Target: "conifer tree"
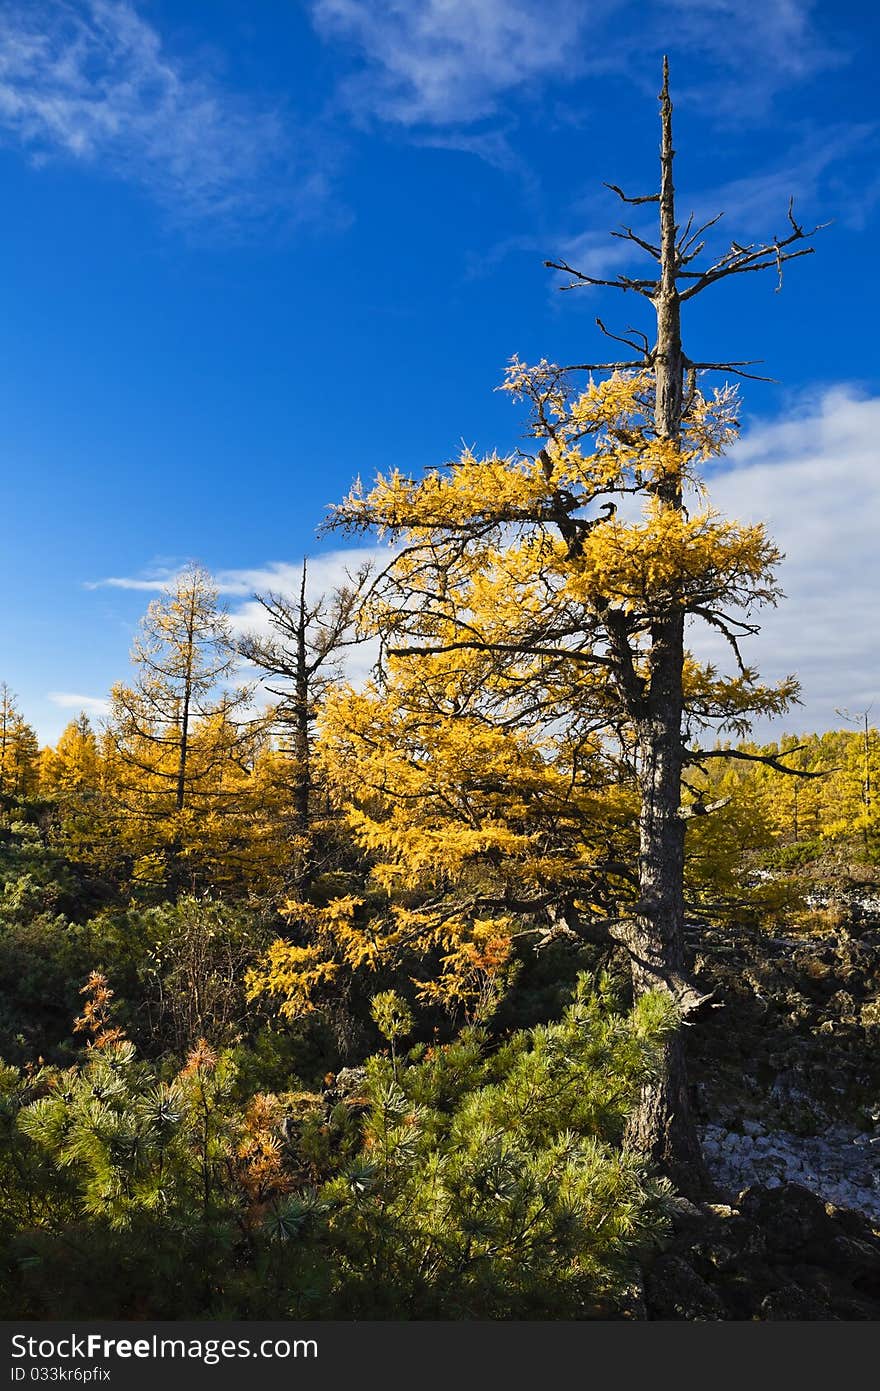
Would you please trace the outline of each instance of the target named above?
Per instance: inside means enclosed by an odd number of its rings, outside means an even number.
[[[288,841],[291,854],[285,877],[287,890],[299,896],[307,892],[321,860],[316,840],[317,799],[313,750],[313,727],[322,701],[339,676],[340,659],[345,648],[358,639],[353,626],[359,598],[367,577],[367,569],[360,570],[347,585],[312,600],[307,593],[307,561],[303,561],[300,589],[295,599],[277,591],[255,596],[268,617],[269,633],[248,632],[239,642],[239,653],[268,677],[267,691],[277,699],[270,718],[281,756],[280,774],[289,792]]]
[[[9,802],[25,798],[35,793],[38,779],[39,746],[36,733],[23,717],[14,694],[5,682],[0,685],[0,797]]]
[[[106,847],[106,837],[109,830],[103,796],[103,769],[98,740],[87,715],[83,712],[66,726],[55,746],[42,749],[39,767],[39,789],[41,796],[55,804],[61,844],[74,860],[93,861]]]
[[[722,452],[737,431],[735,394],[726,386],[707,395],[702,384],[706,371],[747,377],[749,364],[695,361],[683,351],[681,309],[698,295],[737,275],[781,267],[813,250],[789,207],[789,232],[766,243],[733,243],[727,252],[701,268],[705,236],[717,218],[699,227],[677,223],[673,178],[672,107],[664,63],[659,192],[633,198],[614,188],[624,203],[657,207],[660,221],[655,241],[628,228],[617,234],[655,262],[651,275],[603,280],[560,262],[547,262],[572,276],[571,286],[604,285],[648,301],[655,315],[654,339],[632,330],[622,338],[636,357],[612,362],[527,366],[514,360],[505,385],[531,407],[531,432],[541,444],[534,455],[479,459],[468,451],[454,464],[415,481],[395,469],[366,492],[357,487],[336,512],[334,525],[352,530],[379,528],[401,544],[401,551],[373,588],[372,617],[389,654],[415,662],[441,654],[492,658],[497,677],[521,698],[530,691],[530,720],[579,719],[605,738],[618,737],[631,758],[639,799],[638,886],[609,927],[629,953],[636,998],[659,989],[687,1020],[705,1000],[688,975],[684,934],[685,829],[688,818],[712,811],[711,803],[685,798],[686,772],[719,757],[762,758],[717,748],[707,752],[696,743],[702,729],[745,734],[752,716],[782,712],[798,692],[793,678],[768,688],[742,660],[739,639],[758,630],[751,611],[778,598],[773,569],[781,557],[761,526],[741,526],[700,505],[699,463]],[[696,1189],[705,1181],[687,1083],[681,1031],[666,1040],[664,1066],[647,1084],[630,1126],[630,1139],[684,1185]],[[694,660],[685,649],[685,623],[695,617],[723,633],[738,665],[732,677]],[[627,495],[642,504],[641,520],[628,522],[617,509]]]
[[[847,811],[851,820],[860,833],[866,852],[875,846],[880,819],[880,809],[877,792],[880,785],[880,746],[876,731],[869,723],[870,707],[856,715],[846,710],[837,710],[838,714],[850,724],[857,725],[858,735],[848,738],[841,780],[849,793]]]
[[[210,846],[220,823],[235,811],[253,763],[256,726],[243,718],[251,696],[249,688],[229,686],[236,660],[227,617],[210,576],[198,566],[190,565],[149,606],[131,654],[137,672],[134,685],[114,685],[108,727],[111,744],[110,773],[123,817],[123,835],[138,856],[153,856],[153,873],[178,890],[185,882],[185,858],[197,851],[217,859]]]
[[[87,715],[83,711],[65,727],[54,747],[43,750],[40,769],[40,788],[48,795],[64,799],[79,799],[97,795],[100,784],[100,758],[97,739]]]

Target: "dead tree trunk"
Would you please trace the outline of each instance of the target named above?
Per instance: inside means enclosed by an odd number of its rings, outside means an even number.
[[[312,717],[308,661],[307,635],[308,615],[306,604],[306,561],[303,566],[296,631],[296,650],[294,692],[292,705],[293,723],[294,782],[293,789],[293,815],[295,850],[292,871],[292,886],[297,896],[305,896],[313,876],[312,818],[311,813],[313,789],[311,764],[310,725]]]
[[[643,717],[638,724],[640,803],[639,912],[628,935],[635,998],[658,988],[679,998],[685,975],[684,930],[684,858],[685,824],[679,813],[681,801],[684,638],[684,611],[675,610],[651,624]],[[672,111],[668,85],[668,67],[665,61],[661,101],[660,272],[655,299],[657,334],[653,356],[655,387],[654,425],[657,438],[678,444],[682,426],[685,366],[681,336],[681,306],[677,282],[677,233],[673,176]],[[689,1096],[682,1034],[678,1030],[665,1045],[664,1065],[659,1078],[646,1084],[630,1126],[630,1141],[649,1153],[675,1181],[693,1191],[707,1182]],[[681,479],[676,474],[657,483],[655,493],[662,507],[680,511],[683,505]]]
[[[684,821],[681,808],[682,770],[697,757],[685,746],[683,681],[685,601],[677,606],[673,598],[651,618],[646,648],[633,646],[626,613],[603,598],[597,608],[606,629],[612,666],[628,717],[636,733],[639,790],[641,794],[639,900],[633,917],[618,935],[630,951],[635,998],[655,989],[669,994],[684,1015],[698,1007],[702,996],[687,980],[684,938]],[[578,270],[565,261],[548,261],[546,265],[574,276],[573,285],[605,286],[649,299],[656,315],[656,341],[652,350],[644,336],[618,338],[642,355],[635,361],[578,365],[581,370],[648,370],[654,379],[654,428],[657,439],[678,443],[698,371],[718,371],[750,378],[749,362],[694,362],[683,352],[681,333],[681,305],[728,277],[764,270],[776,271],[780,285],[784,263],[814,251],[803,243],[813,235],[798,224],[789,205],[789,232],[768,242],[732,243],[729,251],[703,270],[693,267],[705,244],[700,237],[719,220],[716,216],[693,230],[691,217],[681,233],[676,225],[673,175],[672,110],[665,59],[661,103],[661,184],[657,193],[632,198],[611,184],[623,203],[659,205],[659,245],[653,245],[630,228],[617,233],[654,258],[658,274],[646,279],[622,275],[606,280]],[[628,1134],[632,1143],[647,1152],[685,1189],[698,1192],[707,1182],[689,1098],[681,1032],[668,1041],[660,1079],[646,1085]],[[684,510],[680,477],[674,469],[650,488],[661,509]],[[712,751],[708,757],[754,757],[793,775],[799,772],[776,760],[729,751]]]
[[[193,690],[193,675],[196,639],[196,595],[194,586],[189,596],[184,639],[180,719],[178,733],[178,753],[175,783],[175,808],[178,820],[167,854],[168,869],[167,874],[169,890],[176,899],[185,887],[186,880],[180,820],[186,805],[188,788],[188,765],[190,749]]]
[[[269,676],[282,679],[282,687],[266,686],[269,693],[277,696],[276,727],[283,750],[289,756],[290,806],[286,821],[291,853],[285,873],[285,886],[296,899],[306,897],[322,865],[322,826],[328,818],[316,806],[316,776],[311,737],[318,707],[337,675],[341,651],[355,640],[353,632],[356,609],[369,572],[364,566],[353,579],[353,587],[341,587],[326,598],[307,601],[307,564],[304,559],[298,597],[295,601],[277,593],[255,597],[269,616],[272,636],[246,635],[237,646],[241,654]]]

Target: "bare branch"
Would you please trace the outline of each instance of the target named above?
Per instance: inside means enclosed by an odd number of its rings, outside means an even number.
[[[605,182],[604,186],[618,195],[623,202],[633,205],[639,205],[659,202],[660,198],[659,193],[650,195],[632,197],[625,194],[619,186],[611,183]]]
[[[702,606],[693,606],[692,612],[720,631],[732,649],[741,674],[747,676],[748,670],[743,660],[739,646],[739,638],[746,635],[754,636],[759,630],[759,624],[748,624],[740,620],[735,620],[727,618]],[[738,634],[732,631],[731,624],[735,624],[740,630]]]
[[[708,758],[720,758],[759,763],[786,774],[807,779],[825,777],[835,769],[811,771],[792,768],[781,762],[780,757],[788,757],[803,750],[806,746],[796,746],[787,750],[779,757],[749,753],[734,749],[704,751],[700,750],[685,750],[685,757],[687,762],[698,766]]]
[[[768,376],[752,373],[742,370],[745,366],[764,360],[752,360],[717,363],[703,362],[692,362],[686,358],[686,366],[691,369],[702,371],[718,371],[732,374],[746,379],[772,383],[778,380]]]
[[[802,248],[796,251],[783,252],[782,248],[793,238],[786,241],[743,254],[716,269],[701,273],[681,271],[679,275],[695,279],[695,284],[685,291],[680,298],[684,302],[727,276],[776,268],[778,275],[777,291],[782,286],[782,265],[790,260],[814,253],[815,248],[811,247]]]
[[[601,332],[608,338],[622,343],[636,351],[643,353],[647,363],[651,355],[647,335],[641,331],[628,326],[626,330],[626,334],[632,334],[634,338],[642,339],[641,343],[625,336],[617,335],[608,330],[601,318],[597,316],[595,321]],[[575,370],[570,368],[568,370]]]
[[[727,796],[706,804],[700,799],[691,805],[679,807],[678,818],[685,821],[710,814],[727,806],[733,798]]]
[[[471,640],[462,640],[430,645],[413,645],[386,649],[389,656],[399,658],[440,655],[456,651],[468,651],[544,657],[554,660],[569,660],[595,666],[613,666],[610,658],[565,647],[551,648],[526,642],[496,643],[486,641],[477,637]]]
[[[568,365],[563,370],[567,372],[580,371],[608,371],[641,370],[645,365],[644,361],[624,361],[607,363],[585,363]]]
[[[622,275],[613,280],[590,276],[577,270],[566,262],[546,260],[545,266],[571,275],[575,278],[572,284],[558,287],[562,289],[571,289],[583,285],[601,286],[636,292],[650,299],[656,293],[657,281],[645,279],[636,280]]]
[[[679,265],[684,266],[694,259],[704,247],[704,243],[696,244],[701,236],[713,226],[717,224],[724,215],[723,210],[704,223],[688,237],[688,231],[690,227],[693,214],[689,219],[688,226],[679,241],[677,251]]]
[[[637,235],[631,227],[624,227],[622,231],[612,230],[609,235],[618,239],[631,241],[642,249],[649,253],[653,258],[659,261],[661,253],[659,248],[648,242]]]

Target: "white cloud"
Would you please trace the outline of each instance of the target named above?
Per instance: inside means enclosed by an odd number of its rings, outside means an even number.
[[[303,561],[270,561],[259,567],[219,569],[211,576],[219,593],[227,602],[230,627],[235,635],[249,633],[266,636],[272,632],[268,614],[254,595],[274,593],[295,601],[300,592]],[[378,568],[388,563],[392,553],[387,545],[371,545],[323,552],[307,558],[307,598],[312,601],[348,584],[360,568],[368,565]],[[88,583],[86,587],[93,589],[108,587],[130,591],[159,594],[173,583],[183,566],[154,568],[147,576],[113,577]],[[345,649],[342,665],[347,679],[358,684],[365,680],[378,658],[378,645],[371,640]]]
[[[582,273],[600,279],[613,279],[632,265],[634,256],[634,249],[631,243],[611,236],[608,232],[589,230],[574,237],[563,240],[558,257]],[[654,275],[652,263],[640,252],[636,252],[647,264],[646,276]],[[646,226],[639,234],[646,240],[650,240],[653,229]],[[563,283],[569,283],[569,277],[562,273]]]
[[[69,692],[53,692],[48,693],[48,700],[62,709],[74,710],[88,714],[105,715],[110,712],[110,703],[108,699]]]
[[[855,156],[863,161],[872,158],[878,129],[877,124],[840,122],[809,133],[789,151],[785,159],[770,168],[699,193],[689,203],[686,190],[679,204],[681,212],[693,210],[698,224],[723,209],[726,215],[712,235],[721,241],[732,232],[769,238],[774,231],[785,232],[785,212],[790,197],[794,199],[796,213],[801,217],[803,208],[821,204],[823,221],[840,212],[847,213],[854,196],[853,190],[845,186],[846,161]]]
[[[733,76],[725,84],[714,81],[684,87],[684,92],[712,108],[713,114],[734,116],[742,124],[763,117],[775,93],[786,86],[847,61],[846,53],[818,33],[812,18],[816,5],[810,0],[689,0],[657,0],[662,9],[665,30],[677,47],[704,55]]]
[[[311,0],[310,7],[315,29],[326,41],[347,44],[357,56],[360,66],[345,81],[342,94],[353,109],[402,125],[462,125],[494,116],[504,94],[523,88],[532,98],[541,84],[566,82],[583,75],[613,72],[636,80],[642,86],[656,82],[658,56],[670,46],[675,54],[686,53],[698,70],[709,58],[716,71],[687,94],[712,106],[714,112],[735,111],[741,122],[762,114],[779,89],[845,59],[814,28],[810,0],[666,0],[466,0]]]
[[[311,11],[316,29],[324,39],[349,43],[362,56],[364,67],[346,83],[346,96],[353,105],[400,124],[463,124],[494,114],[499,96],[540,78],[573,76],[583,65],[586,51],[583,42],[588,26],[618,7],[619,0],[596,0],[588,7],[579,0],[465,0],[312,0]]]
[[[455,151],[476,157],[491,167],[514,178],[520,183],[523,194],[535,203],[542,195],[539,178],[528,162],[518,151],[510,131],[498,128],[486,130],[434,129],[412,135],[413,143],[419,147]]]
[[[349,583],[349,576],[365,565],[387,564],[392,552],[387,546],[372,545],[335,550],[308,556],[306,560],[307,572],[307,594],[317,596]],[[238,570],[220,570],[216,577],[220,592],[229,595],[274,592],[289,595],[299,594],[302,574],[302,561],[292,562],[270,562],[262,567]]]
[[[219,593],[232,598],[245,597],[249,600],[257,593],[273,592],[290,596],[299,595],[303,560],[267,562],[261,566],[245,568],[225,568],[212,572],[212,579]],[[390,555],[389,547],[376,545],[332,550],[307,557],[307,592],[314,597],[346,584],[348,577],[364,565],[386,563]],[[110,588],[159,594],[183,572],[185,563],[152,567],[145,574],[138,576],[115,576],[85,583],[86,589]]]
[[[62,155],[144,187],[177,218],[231,217],[265,209],[292,180],[271,177],[293,158],[281,113],[235,96],[207,71],[204,62],[189,65],[164,49],[160,35],[138,12],[131,0],[86,0],[73,6],[62,0],[7,1],[0,11],[0,139],[25,145],[37,162]],[[295,181],[300,210],[322,195],[322,179],[303,170]]]
[[[233,633],[270,636],[272,631],[267,610],[252,596],[271,593],[295,600],[299,597],[302,575],[302,561],[296,562],[272,562],[261,568],[220,571],[216,577],[220,593],[229,596],[247,596],[242,603],[230,604],[229,616]],[[361,567],[369,565],[376,569],[388,563],[392,553],[388,546],[370,546],[338,550],[310,557],[307,561],[307,598],[312,602],[319,597],[347,585]],[[366,681],[379,656],[378,641],[369,640],[341,649],[339,666],[344,678],[357,686]]]
[[[127,590],[159,593],[174,577],[177,571],[173,569],[159,571],[150,577],[135,577],[115,576],[95,581],[84,581],[83,586],[88,589],[113,588]]]
[[[709,485],[712,503],[725,513],[749,521],[763,521],[785,556],[778,575],[786,597],[761,616],[762,633],[744,644],[745,657],[769,679],[797,673],[802,685],[803,706],[772,726],[774,737],[779,728],[798,730],[840,727],[837,706],[858,710],[880,699],[877,608],[880,591],[880,549],[877,542],[880,508],[880,398],[860,396],[853,390],[838,386],[817,399],[805,401],[783,420],[751,428]],[[694,645],[704,654],[724,659],[715,638],[704,635]]]
[[[797,402],[781,420],[754,423],[709,481],[710,503],[727,516],[763,523],[785,556],[778,575],[785,596],[778,605],[756,613],[762,632],[743,644],[744,655],[766,681],[796,673],[801,682],[803,703],[781,720],[755,725],[757,735],[775,738],[784,730],[840,728],[837,706],[858,710],[880,703],[880,665],[877,612],[880,595],[880,398],[860,395],[854,388],[842,386]],[[298,594],[301,563],[274,563],[256,569],[220,571],[218,581],[224,594],[244,599],[230,613],[236,628],[264,630],[265,612],[246,595],[269,590]],[[362,562],[388,563],[388,547],[363,547],[329,552],[308,561],[312,593],[331,590]],[[695,651],[729,670],[730,656],[727,646],[702,624],[690,635]],[[346,675],[357,682],[365,678],[378,653],[368,643],[347,658]]]
[[[466,150],[534,185],[535,178],[496,119],[506,97],[517,93],[530,103],[575,78],[610,72],[654,91],[659,54],[670,36],[699,68],[708,56],[716,71],[692,91],[681,85],[680,97],[709,102],[716,115],[729,107],[741,120],[761,115],[778,87],[805,78],[839,58],[817,37],[806,0],[675,0],[471,0],[308,0],[314,28],[340,58],[353,55],[340,89],[347,110],[406,127],[421,127],[421,142]],[[328,167],[338,157],[325,124],[299,122],[296,138],[283,105],[234,92],[214,71],[204,53],[188,58],[171,49],[135,0],[0,0],[0,140],[22,145],[37,163],[62,156],[142,187],[177,220],[233,220],[280,211],[288,222],[308,218],[331,207]]]

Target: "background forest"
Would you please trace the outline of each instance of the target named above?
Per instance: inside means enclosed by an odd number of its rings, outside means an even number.
[[[234,641],[209,575],[193,566],[145,613],[130,685],[113,688],[113,715],[97,730],[83,714],[43,750],[6,686],[0,703],[0,938],[4,1307],[24,1316],[593,1317],[625,1312],[638,1268],[670,1235],[670,1188],[620,1143],[627,1117],[671,1020],[657,996],[631,1007],[625,956],[533,890],[567,864],[575,904],[586,828],[601,852],[590,869],[590,892],[601,896],[595,865],[632,859],[638,806],[632,778],[598,749],[560,815],[558,767],[523,740],[435,721],[418,756],[403,734],[426,726],[413,690],[426,690],[433,673],[407,670],[405,691],[353,692],[336,670],[367,579],[322,600],[265,598],[269,635]],[[734,939],[752,925],[767,937],[782,922],[808,940],[824,917],[804,902],[812,879],[878,863],[878,734],[870,726],[739,749],[788,759],[823,777],[803,781],[751,760],[715,761],[691,796],[722,805],[691,823],[686,876],[689,915]],[[227,684],[245,655],[277,692],[270,708],[255,708],[252,688]],[[478,899],[504,896],[506,914],[474,911]]]

